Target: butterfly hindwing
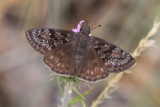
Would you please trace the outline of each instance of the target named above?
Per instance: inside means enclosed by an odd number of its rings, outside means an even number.
[[[78,71],[77,76],[78,78],[89,81],[93,82],[99,80],[106,78],[108,75],[107,71],[106,73],[105,70],[102,65],[103,63],[99,58],[98,56],[97,58],[97,53],[95,51],[90,45],[89,43],[86,47],[86,49],[84,61],[82,64],[82,65]]]
[[[44,61],[49,67],[49,69],[50,67],[52,71],[58,74],[68,76],[74,76],[74,60],[73,60],[75,48],[76,48],[76,41],[77,40],[73,41],[67,43],[62,46],[61,46],[58,48],[57,48],[53,51],[49,53],[44,56]]]
[[[49,52],[54,51],[52,50],[70,41],[74,38],[74,32],[65,30],[54,29],[50,29],[44,28],[46,29],[32,29],[27,31],[26,34],[27,39],[31,46],[36,50],[42,54],[45,54]]]
[[[103,61],[103,65],[104,65],[107,72],[118,72],[123,71],[129,68],[135,63],[135,59],[128,53],[116,46],[108,42],[97,37],[92,36],[91,38],[92,44],[93,42],[93,47],[97,53],[99,58]]]

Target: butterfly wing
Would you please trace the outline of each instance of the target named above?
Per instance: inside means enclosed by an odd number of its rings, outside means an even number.
[[[91,44],[87,44],[86,46],[85,57],[81,67],[79,69],[76,76],[80,79],[86,80],[91,82],[95,82],[95,81],[103,79],[107,77],[108,75],[108,74],[103,67],[103,63],[99,58],[97,55],[97,54],[93,48],[92,48]]]
[[[97,53],[99,58],[103,61],[103,64],[107,72],[118,72],[123,71],[129,68],[135,63],[135,59],[128,53],[116,46],[104,40],[97,37],[91,36],[91,42],[93,43],[93,47]]]
[[[49,29],[45,28],[47,29],[33,29],[26,31],[26,37],[31,46],[36,50],[42,54],[45,54],[49,52],[53,51],[54,48],[55,50],[55,48],[67,43],[68,42],[74,39],[74,35],[75,33],[71,31],[64,30],[54,29]]]
[[[55,48],[54,51],[51,52],[45,55],[44,60],[44,61],[51,69],[51,70],[57,74],[63,75],[66,76],[74,76],[74,62],[73,58],[74,56],[74,52],[76,48],[77,42],[76,38],[75,40],[71,41],[67,43],[62,46],[59,46],[59,48]]]

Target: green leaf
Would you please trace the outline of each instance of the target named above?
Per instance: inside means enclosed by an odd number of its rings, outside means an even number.
[[[85,96],[93,89],[88,90],[85,92],[81,94],[74,86],[73,90],[80,96],[78,96],[74,98],[68,103],[68,107],[73,107],[71,106],[77,102],[79,102],[84,106],[82,107],[86,107],[86,104],[84,100],[84,96]]]
[[[76,103],[77,102],[78,102],[82,103],[83,107],[87,107],[85,102],[82,98],[78,97],[73,99],[68,103],[68,107],[72,107],[72,105]]]
[[[60,80],[58,78],[57,83],[58,87],[62,95],[64,95],[64,92],[60,84],[61,84]]]

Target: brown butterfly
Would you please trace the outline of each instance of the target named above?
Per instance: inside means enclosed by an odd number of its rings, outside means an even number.
[[[30,44],[33,48],[39,52],[44,55],[44,61],[51,69],[54,73],[65,76],[69,76],[88,81],[93,82],[103,79],[107,77],[109,73],[117,73],[125,70],[131,67],[135,62],[135,60],[131,55],[120,48],[104,40],[94,36],[91,36],[90,31],[90,27],[87,25],[83,25],[81,24],[85,21],[81,21],[78,25],[77,29],[73,29],[72,31],[56,29],[32,29],[27,31],[26,34],[27,39]]]

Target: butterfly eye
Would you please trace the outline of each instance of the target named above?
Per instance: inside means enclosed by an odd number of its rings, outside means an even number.
[[[89,35],[90,34],[90,30],[89,26],[85,25],[81,27],[80,32],[85,35]]]

